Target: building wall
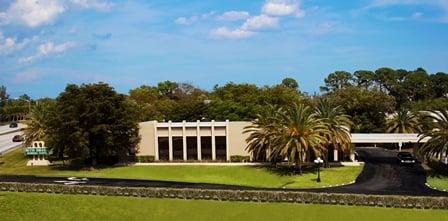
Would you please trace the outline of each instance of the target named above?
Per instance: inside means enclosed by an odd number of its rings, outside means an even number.
[[[230,156],[235,155],[248,156],[250,155],[245,149],[247,145],[246,140],[249,135],[250,134],[244,134],[243,132],[245,127],[251,124],[249,123],[251,122],[229,122],[229,152]]]
[[[212,136],[212,131],[211,122],[180,122],[158,123],[155,121],[151,121],[147,122],[143,122],[139,124],[140,129],[139,133],[141,138],[139,145],[139,151],[137,155],[146,156],[146,155],[153,156],[157,155],[156,147],[157,137],[169,137],[169,128],[171,124],[171,136],[177,136],[175,137],[183,136],[185,130],[185,136],[189,137],[198,135],[197,126],[194,125],[200,124],[200,128],[199,132],[200,136]],[[214,136],[226,136],[226,141],[228,149],[227,155],[229,160],[232,155],[250,156],[249,154],[245,149],[247,145],[246,140],[248,134],[243,134],[244,127],[250,125],[250,122],[215,122],[214,131]],[[183,125],[186,125],[184,131],[183,129]]]
[[[139,124],[139,132],[141,140],[140,139],[139,147],[139,151],[137,155],[141,155],[148,156],[148,155],[153,156],[155,155],[155,122],[153,121],[149,121],[147,122],[143,122]]]

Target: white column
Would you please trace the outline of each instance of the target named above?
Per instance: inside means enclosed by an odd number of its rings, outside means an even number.
[[[215,122],[213,119],[211,122],[211,136],[212,152],[212,160],[215,161],[216,159],[216,150],[215,133],[215,127],[214,129]]]
[[[171,121],[167,122],[169,123],[168,130],[169,148],[169,161],[172,161],[173,159],[173,147],[172,134],[172,130],[171,126],[172,122]]]
[[[402,142],[400,142],[398,143],[399,149],[400,152],[402,147]]]
[[[230,153],[229,138],[229,120],[226,120],[226,133],[225,131],[226,139],[226,160],[230,162]]]
[[[199,161],[202,160],[201,149],[201,142],[200,127],[200,122],[198,119],[197,124],[197,156]]]
[[[158,137],[157,126],[158,122],[156,121],[154,121],[154,147],[155,161],[159,161],[159,154]]]
[[[336,149],[335,148],[333,152],[334,158],[335,163],[337,160],[338,162],[338,150]]]
[[[187,148],[186,133],[186,122],[184,119],[182,129],[183,129],[182,133],[183,137],[183,160],[186,161],[187,161]]]

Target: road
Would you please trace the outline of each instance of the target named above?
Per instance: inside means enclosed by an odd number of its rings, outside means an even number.
[[[19,135],[23,133],[21,132],[12,132],[14,133],[9,133],[4,135],[0,135],[0,154],[1,154],[10,150],[22,144],[21,142],[13,142],[12,139],[15,135]]]
[[[18,131],[23,128],[25,127],[25,125],[20,123],[18,123],[18,127],[16,128],[10,128],[8,123],[8,125],[6,125],[0,126],[0,135],[11,132]]]
[[[433,196],[448,196],[448,192],[443,192],[432,189],[426,186],[426,177],[425,172],[419,163],[411,166],[400,165],[396,159],[396,152],[385,150],[381,148],[358,148],[357,151],[360,157],[365,163],[364,169],[357,178],[354,184],[339,187],[319,189],[320,190],[308,190],[314,192],[319,191],[330,192],[353,193],[369,194],[392,195],[410,195]]]
[[[426,196],[444,196],[448,197],[448,192],[444,192],[431,189],[425,185],[425,174],[420,165],[407,167],[397,164],[395,158],[395,153],[378,148],[361,148],[357,150],[359,155],[365,162],[365,167],[354,184],[344,186],[328,188],[302,189],[261,188],[232,185],[179,182],[175,182],[151,180],[116,179],[94,178],[90,178],[85,182],[79,182],[78,185],[112,186],[127,187],[158,187],[181,188],[216,189],[243,190],[291,191],[312,192],[343,193],[365,194],[386,195],[403,195]],[[0,182],[48,183],[64,185],[63,182],[73,184],[67,178],[61,177],[18,176],[0,176]]]

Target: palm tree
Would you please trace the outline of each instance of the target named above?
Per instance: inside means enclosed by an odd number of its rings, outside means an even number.
[[[388,119],[386,123],[387,127],[387,132],[392,133],[420,133],[422,130],[421,124],[420,124],[418,115],[414,114],[414,113],[404,109],[401,109],[401,110],[394,114],[393,118]]]
[[[273,154],[269,154],[275,146],[274,147],[275,138],[278,133],[279,123],[279,114],[283,110],[269,104],[265,110],[258,114],[255,120],[253,120],[251,125],[245,127],[243,133],[248,133],[249,135],[246,141],[249,145],[245,149],[250,152],[255,158],[259,158],[267,154],[269,160],[275,162],[275,158]]]
[[[46,136],[45,132],[47,127],[46,128],[46,123],[49,118],[50,113],[49,108],[50,108],[50,104],[46,103],[39,103],[32,108],[30,114],[30,118],[27,124],[27,128],[25,130],[25,144],[29,146],[34,141],[45,140]]]
[[[311,109],[311,108],[302,104],[295,104],[291,107],[287,108],[285,112],[280,113],[280,126],[278,129],[275,143],[277,144],[276,148],[273,148],[273,154],[286,158],[287,157],[289,162],[294,162],[300,174],[302,173],[301,166],[304,159],[304,154],[313,152],[317,156],[321,155],[325,150],[325,143],[327,143],[327,134],[330,133],[326,124],[323,120],[318,118],[316,114]]]
[[[328,154],[329,146],[333,146],[334,150],[340,150],[346,152],[350,151],[350,146],[351,140],[350,133],[350,129],[353,123],[348,115],[344,114],[343,109],[339,106],[333,107],[330,102],[326,99],[320,99],[315,109],[316,116],[324,121],[328,127],[329,133],[326,134],[327,141],[325,150],[325,160],[328,167]]]
[[[427,142],[422,145],[419,149],[419,153],[428,158],[436,157],[439,158],[444,155],[448,157],[448,110],[441,110],[439,111],[430,111],[425,114],[425,117],[430,119],[432,121],[430,128],[421,133],[421,137],[419,141],[428,138]]]

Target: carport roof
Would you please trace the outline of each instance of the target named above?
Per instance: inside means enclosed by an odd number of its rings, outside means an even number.
[[[430,138],[425,138],[421,140],[420,140],[421,136],[418,135],[420,134],[412,134],[392,133],[352,133],[351,136],[351,142],[354,143],[416,143],[420,141],[420,142],[425,142]]]

